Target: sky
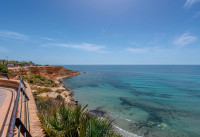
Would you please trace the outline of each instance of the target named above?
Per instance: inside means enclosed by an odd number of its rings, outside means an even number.
[[[169,64],[200,64],[200,0],[28,0],[0,0],[0,59],[4,59],[24,61],[32,61],[39,64],[62,65],[93,65],[136,64],[154,64],[158,65]]]

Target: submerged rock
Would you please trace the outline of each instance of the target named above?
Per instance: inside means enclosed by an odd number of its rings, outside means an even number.
[[[106,115],[107,114],[106,111],[103,110],[102,107],[98,107],[98,108],[91,110],[88,111],[93,115],[99,116],[102,117]]]

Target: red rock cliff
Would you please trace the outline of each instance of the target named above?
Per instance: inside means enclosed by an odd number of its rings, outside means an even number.
[[[10,72],[14,74],[27,75],[30,73],[32,73],[40,75],[46,78],[54,81],[57,82],[58,78],[64,77],[68,77],[78,75],[79,73],[78,71],[70,70],[65,68],[61,66],[35,66],[33,67],[25,67],[9,68]]]

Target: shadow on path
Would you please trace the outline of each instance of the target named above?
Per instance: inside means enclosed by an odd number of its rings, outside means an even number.
[[[9,91],[11,92],[11,100],[7,111],[6,115],[4,119],[4,121],[1,128],[0,133],[0,137],[2,136],[5,125],[8,117],[8,115],[10,111],[13,100],[14,93],[12,93],[16,90],[14,90],[7,88],[0,87],[0,90],[4,90]],[[12,112],[11,111],[11,113],[12,113]]]

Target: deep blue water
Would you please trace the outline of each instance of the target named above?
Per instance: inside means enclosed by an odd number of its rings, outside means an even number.
[[[64,79],[63,83],[71,89],[75,93],[74,97],[83,105],[89,104],[88,109],[93,109],[100,108],[106,111],[108,115],[115,119],[116,125],[129,132],[144,136],[151,137],[200,137],[200,66],[188,66],[148,65],[88,65],[68,65],[63,67],[82,72],[87,72],[77,76]]]

